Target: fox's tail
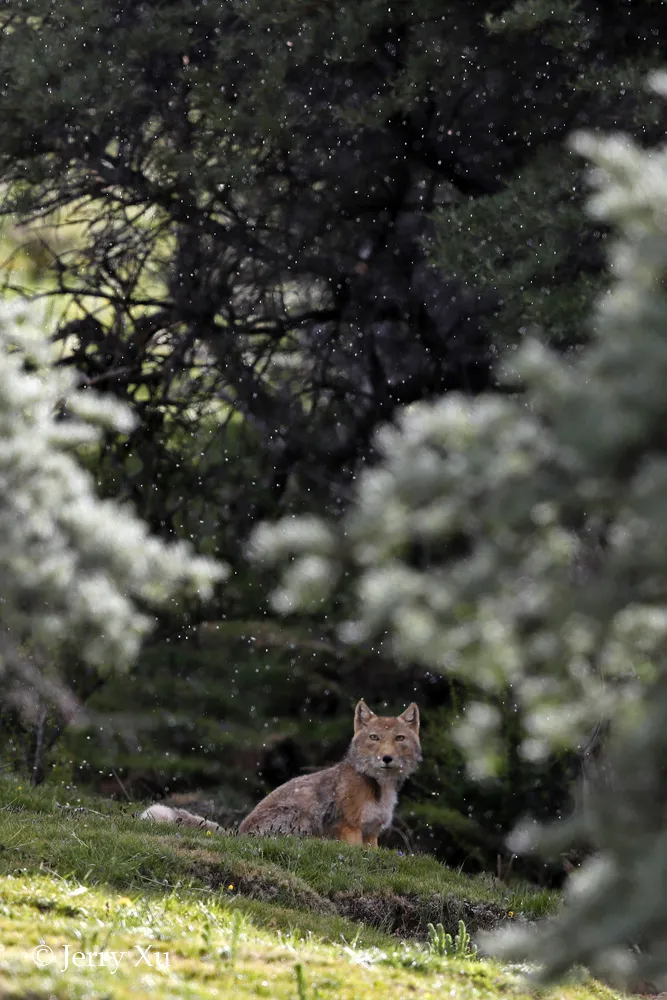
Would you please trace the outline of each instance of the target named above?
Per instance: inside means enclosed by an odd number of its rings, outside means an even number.
[[[228,833],[225,829],[218,824],[214,822],[180,808],[175,808],[162,804],[155,804],[148,808],[140,815],[140,819],[191,827],[219,833]]]

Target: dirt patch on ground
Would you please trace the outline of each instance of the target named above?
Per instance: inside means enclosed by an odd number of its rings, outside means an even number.
[[[475,903],[450,895],[434,894],[426,898],[415,894],[336,892],[330,898],[317,893],[302,879],[266,862],[259,866],[237,861],[232,867],[215,853],[185,846],[177,849],[177,853],[188,860],[188,870],[191,876],[214,890],[277,904],[288,908],[305,909],[322,914],[337,915],[406,938],[426,938],[428,923],[442,923],[446,931],[455,936],[459,920],[463,920],[469,933],[492,929],[509,919],[505,909],[494,903]]]
[[[271,902],[290,908],[306,909],[319,913],[335,915],[337,910],[333,902],[315,892],[305,881],[270,864],[263,863],[261,867],[243,862],[236,862],[233,867],[216,853],[183,847],[176,849],[176,853],[188,859],[188,868],[190,875],[213,889],[248,898]]]
[[[398,895],[393,893],[379,894],[338,892],[331,899],[338,913],[348,918],[406,938],[426,938],[428,923],[442,923],[446,931],[453,935],[457,934],[459,921],[463,920],[469,933],[474,934],[482,930],[489,930],[509,919],[505,909],[494,903],[473,903],[455,896],[436,894],[425,898],[416,894]]]

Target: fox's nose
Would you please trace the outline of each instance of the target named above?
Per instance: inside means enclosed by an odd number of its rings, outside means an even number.
[[[392,756],[388,755],[384,755],[382,759],[385,764],[390,764],[393,760]]]

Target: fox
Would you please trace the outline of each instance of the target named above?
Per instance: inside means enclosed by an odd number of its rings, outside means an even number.
[[[331,767],[291,779],[267,795],[240,824],[238,833],[257,835],[290,835],[338,840],[355,845],[378,846],[378,836],[391,825],[399,791],[405,780],[415,772],[422,759],[419,735],[420,722],[419,709],[413,701],[399,717],[377,716],[361,699],[356,706],[354,714],[354,734],[344,759]]]
[[[361,699],[354,710],[354,734],[345,756],[339,763],[311,774],[295,777],[277,788],[259,802],[238,827],[238,833],[261,836],[289,835],[337,840],[352,844],[378,848],[378,835],[391,826],[400,788],[417,769],[422,759],[420,739],[420,714],[416,703],[412,703],[398,717],[378,716]],[[158,804],[150,807],[141,814],[141,819],[191,826],[222,833],[230,831],[185,810]]]

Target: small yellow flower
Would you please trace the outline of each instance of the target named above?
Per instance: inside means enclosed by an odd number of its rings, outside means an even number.
[[[206,836],[210,836],[209,837],[212,835],[212,831],[208,830],[206,832]]]
[[[512,910],[508,911],[508,915],[511,919],[512,918],[514,917],[514,911],[510,911]]]
[[[233,884],[229,884],[227,887],[229,891],[233,891],[234,890],[234,886]]]
[[[127,905],[132,905],[132,901],[133,900],[128,897],[122,897],[117,900],[118,905],[126,906]]]
[[[23,786],[22,785],[18,785],[17,788],[18,790],[22,790],[23,788]]]

